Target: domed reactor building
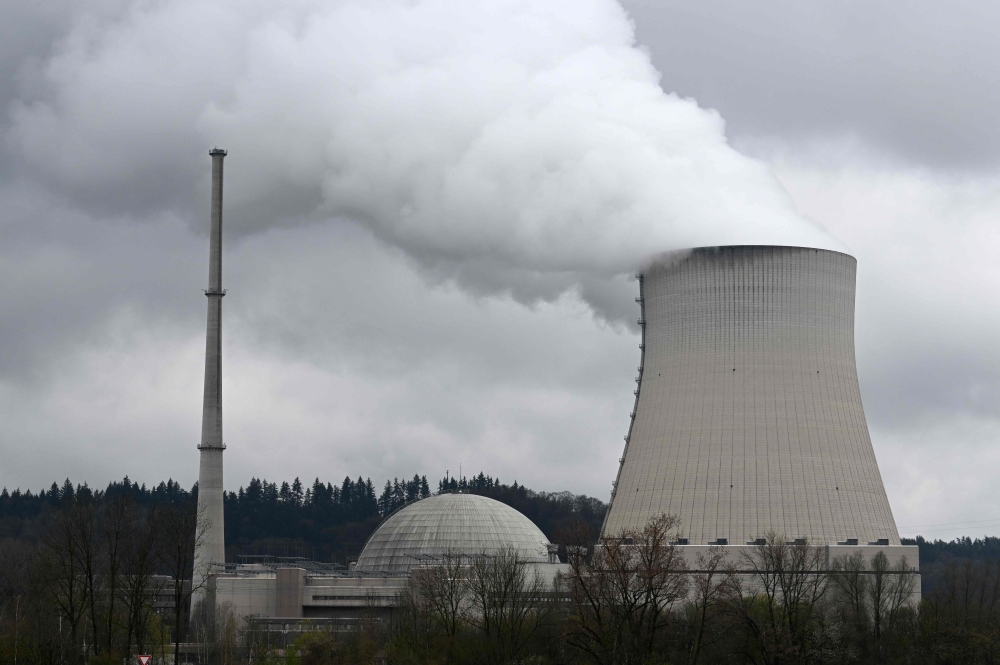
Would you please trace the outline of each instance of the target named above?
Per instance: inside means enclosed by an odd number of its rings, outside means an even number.
[[[533,522],[515,509],[488,497],[461,493],[446,493],[415,501],[386,517],[369,538],[356,562],[350,568],[296,558],[256,557],[254,562],[232,565],[212,579],[215,602],[220,606],[227,605],[236,617],[255,617],[259,625],[278,632],[287,631],[289,624],[301,620],[355,620],[364,615],[392,613],[415,568],[439,566],[449,557],[456,557],[465,564],[480,555],[491,556],[502,550],[512,551],[547,583],[552,585],[558,572],[566,572],[566,565],[558,563],[557,549]]]
[[[531,520],[510,506],[484,496],[465,494],[442,494],[422,499],[403,508],[386,518],[366,543],[355,565],[357,571],[376,571],[407,572],[416,566],[440,563],[445,555],[470,557],[480,554],[494,554],[503,549],[515,550],[522,561],[538,564],[551,562],[551,547],[547,538]]]
[[[683,545],[746,545],[774,533],[818,545],[886,547],[916,565],[917,547],[902,547],[865,422],[855,360],[854,331],[856,260],[847,254],[819,249],[776,246],[732,246],[698,249],[665,257],[645,269],[639,277],[642,339],[635,408],[603,530],[605,537],[644,527],[649,519],[665,513],[679,517]]]

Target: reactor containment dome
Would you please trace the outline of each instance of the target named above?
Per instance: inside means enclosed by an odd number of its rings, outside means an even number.
[[[515,549],[526,562],[543,563],[547,561],[549,541],[536,525],[515,509],[490,498],[468,494],[441,494],[418,501],[401,509],[387,518],[369,538],[355,566],[359,571],[386,571],[405,572],[416,566],[433,563],[448,553],[464,556],[494,553],[504,548]]]

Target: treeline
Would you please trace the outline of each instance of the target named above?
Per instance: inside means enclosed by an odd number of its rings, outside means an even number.
[[[67,478],[61,486],[54,482],[48,490],[41,490],[37,493],[16,489],[10,493],[5,486],[0,493],[0,539],[12,538],[36,543],[46,530],[51,519],[65,501],[74,499],[79,492],[92,497],[94,493],[86,483],[75,486]],[[129,496],[137,505],[149,507],[182,503],[190,497],[190,493],[171,479],[151,488],[134,484],[127,477],[121,482],[111,482],[103,492],[96,493],[101,497]]]
[[[386,481],[379,492],[369,479],[347,477],[337,485],[316,480],[309,486],[299,481],[277,483],[255,478],[236,492],[226,492],[225,502],[228,555],[250,554],[301,555],[330,561],[335,552],[342,558],[355,555],[380,520],[411,501],[428,496],[432,492],[426,476],[415,475],[410,479]],[[442,477],[435,485],[437,491],[465,491],[492,497],[527,515],[553,542],[566,543],[568,530],[579,522],[586,524],[591,540],[597,537],[607,506],[599,499],[568,493],[535,492],[515,482],[508,486],[482,472],[469,478]],[[47,521],[64,498],[73,496],[78,489],[68,479],[38,492],[0,490],[0,539],[13,538],[36,542],[46,527]],[[960,538],[951,541],[929,540],[919,536],[902,542],[919,546],[921,571],[935,579],[949,562],[1000,560],[1000,537]],[[197,495],[197,484],[188,491],[171,479],[149,488],[126,479],[108,484],[104,496],[129,496],[138,505],[147,507],[175,503]]]
[[[918,545],[922,564],[940,562],[954,559],[991,560],[1000,559],[1000,538],[988,536],[981,538],[962,537],[949,541],[937,540],[929,541],[918,535],[915,539],[902,539],[903,544],[912,545]]]
[[[0,663],[37,663],[41,665],[114,665],[130,661],[133,655],[155,652],[162,657],[175,651],[187,625],[185,611],[190,597],[194,547],[199,534],[205,531],[199,524],[195,499],[174,484],[164,484],[149,492],[138,492],[131,483],[115,484],[107,491],[94,491],[85,485],[74,487],[69,483],[35,495],[16,493],[5,495],[6,518],[19,517],[38,538],[0,538]],[[136,494],[148,499],[144,505],[135,501]]]
[[[903,544],[915,545],[919,547],[923,595],[931,595],[946,587],[959,574],[974,577],[985,563],[1000,561],[1000,538],[987,536],[982,538],[973,539],[968,537],[959,538],[946,542],[939,540],[929,541],[919,536],[914,539],[903,539]]]
[[[304,486],[300,479],[279,484],[255,478],[244,488],[227,494],[225,500],[227,543],[227,555],[230,560],[245,554],[297,556],[344,564],[359,554],[366,540],[382,520],[409,503],[431,495],[431,488],[426,476],[415,475],[410,479],[386,481],[378,494],[370,479],[346,477],[339,485],[314,480],[311,486]],[[518,484],[507,485],[481,472],[475,477],[458,479],[446,476],[436,483],[437,492],[460,491],[484,495],[509,505],[527,516],[554,542],[562,542],[568,529],[578,531],[582,527],[595,539],[607,506],[597,499],[568,493],[538,493]]]
[[[299,479],[279,483],[253,477],[247,485],[225,495],[227,559],[234,562],[241,555],[297,556],[344,564],[359,554],[362,547],[382,519],[409,503],[431,495],[431,485],[425,476],[415,475],[409,479],[387,480],[379,491],[370,479],[345,477],[338,485],[316,479],[308,486]],[[579,532],[581,528],[596,539],[607,506],[597,499],[568,493],[535,492],[515,482],[511,486],[481,472],[471,478],[442,477],[435,485],[437,491],[463,491],[491,497],[520,511],[533,521],[553,542],[565,542],[568,531]],[[36,493],[4,490],[0,493],[0,538],[12,538],[37,542],[60,503],[87,485],[75,487],[69,480]],[[197,484],[188,491],[171,480],[153,487],[133,483],[127,477],[120,482],[112,482],[101,494],[105,496],[128,496],[137,506],[148,507],[197,499]]]
[[[187,635],[195,543],[204,529],[197,516],[197,485],[188,491],[171,480],[150,488],[124,479],[100,491],[68,481],[37,493],[1,490],[0,498],[0,664],[109,665],[130,661],[137,653],[153,653],[168,661]],[[279,484],[255,478],[245,487],[225,495],[229,555],[269,548],[311,549],[306,555],[326,552],[328,560],[356,556],[379,521],[408,503],[431,494],[427,477],[415,476],[408,480],[389,480],[377,495],[371,480],[347,478],[338,485],[317,481],[305,488],[299,480]],[[604,510],[602,502],[569,494],[538,494],[514,483],[511,487],[482,474],[473,481],[441,479],[438,491],[481,492],[509,502],[536,518],[550,534],[567,527],[595,534]]]
[[[306,634],[291,650],[274,644],[251,622],[223,619],[212,662],[228,665],[249,662],[283,665],[332,665],[336,663],[539,663],[594,664],[687,662],[804,663],[1000,663],[1000,554],[997,539],[961,539],[949,544],[918,540],[936,580],[918,605],[911,602],[915,578],[904,561],[892,566],[884,557],[865,562],[847,556],[827,572],[822,549],[773,536],[731,568],[722,564],[720,547],[687,562],[671,544],[677,524],[667,518],[592,546],[605,507],[599,501],[573,495],[539,493],[480,474],[470,479],[441,478],[436,490],[478,492],[504,501],[537,520],[553,541],[565,543],[569,568],[555,593],[542,589],[529,568],[513,554],[453,561],[415,576],[400,609],[389,620],[363,619],[351,632]],[[0,491],[0,518],[6,533],[0,540],[0,665],[113,665],[150,651],[169,661],[172,643],[184,639],[195,541],[198,537],[197,488],[188,491],[171,481],[149,488],[124,480],[100,490],[65,482],[38,493]],[[226,498],[230,521],[290,518],[354,526],[362,535],[384,516],[431,491],[424,476],[387,482],[378,494],[370,481],[346,479],[339,484],[273,483],[257,479]],[[322,537],[291,529],[289,538],[322,542]],[[255,525],[236,526],[236,533],[251,539]]]

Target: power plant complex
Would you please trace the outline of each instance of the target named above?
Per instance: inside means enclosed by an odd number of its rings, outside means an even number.
[[[918,566],[918,547],[901,545],[866,425],[856,370],[854,342],[855,259],[847,254],[821,249],[778,246],[732,246],[694,249],[660,257],[639,274],[641,353],[634,408],[602,533],[604,539],[644,527],[650,519],[666,514],[678,517],[681,529],[675,542],[693,567],[696,555],[711,546],[723,546],[730,561],[775,536],[825,547],[827,564],[840,554],[884,552],[893,565],[903,559]],[[387,517],[369,539],[355,565],[348,569],[313,562],[225,563],[223,508],[221,369],[222,229],[223,150],[212,150],[212,213],[203,430],[200,446],[199,509],[208,527],[195,555],[196,607],[228,602],[236,614],[287,619],[355,616],[362,607],[391,607],[413,568],[439,563],[445,554],[475,555],[508,546],[550,581],[567,567],[556,558],[556,548],[526,516],[492,499],[466,494],[444,494],[417,501]]]

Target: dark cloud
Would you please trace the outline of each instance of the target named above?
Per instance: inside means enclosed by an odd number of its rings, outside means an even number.
[[[898,520],[904,525],[989,517],[1000,510],[989,465],[1000,431],[1000,325],[995,220],[1000,214],[992,85],[994,7],[968,4],[626,3],[666,90],[695,97],[698,105],[662,95],[645,55],[630,46],[628,24],[614,2],[514,3],[505,9],[538,8],[537,34],[522,35],[518,21],[485,21],[466,6],[414,14],[423,32],[397,16],[354,16],[385,40],[344,33],[339,3],[128,1],[0,5],[0,430],[0,484],[35,488],[66,476],[99,484],[125,474],[150,483],[170,475],[189,485],[196,477],[207,269],[208,146],[227,146],[224,361],[229,486],[258,474],[276,478],[454,472],[459,464],[543,489],[583,491],[607,498],[627,424],[637,351],[634,262],[723,229],[735,243],[762,230],[771,241],[792,227],[815,235],[804,214],[846,242],[859,260],[857,337],[860,379],[875,446]]]

